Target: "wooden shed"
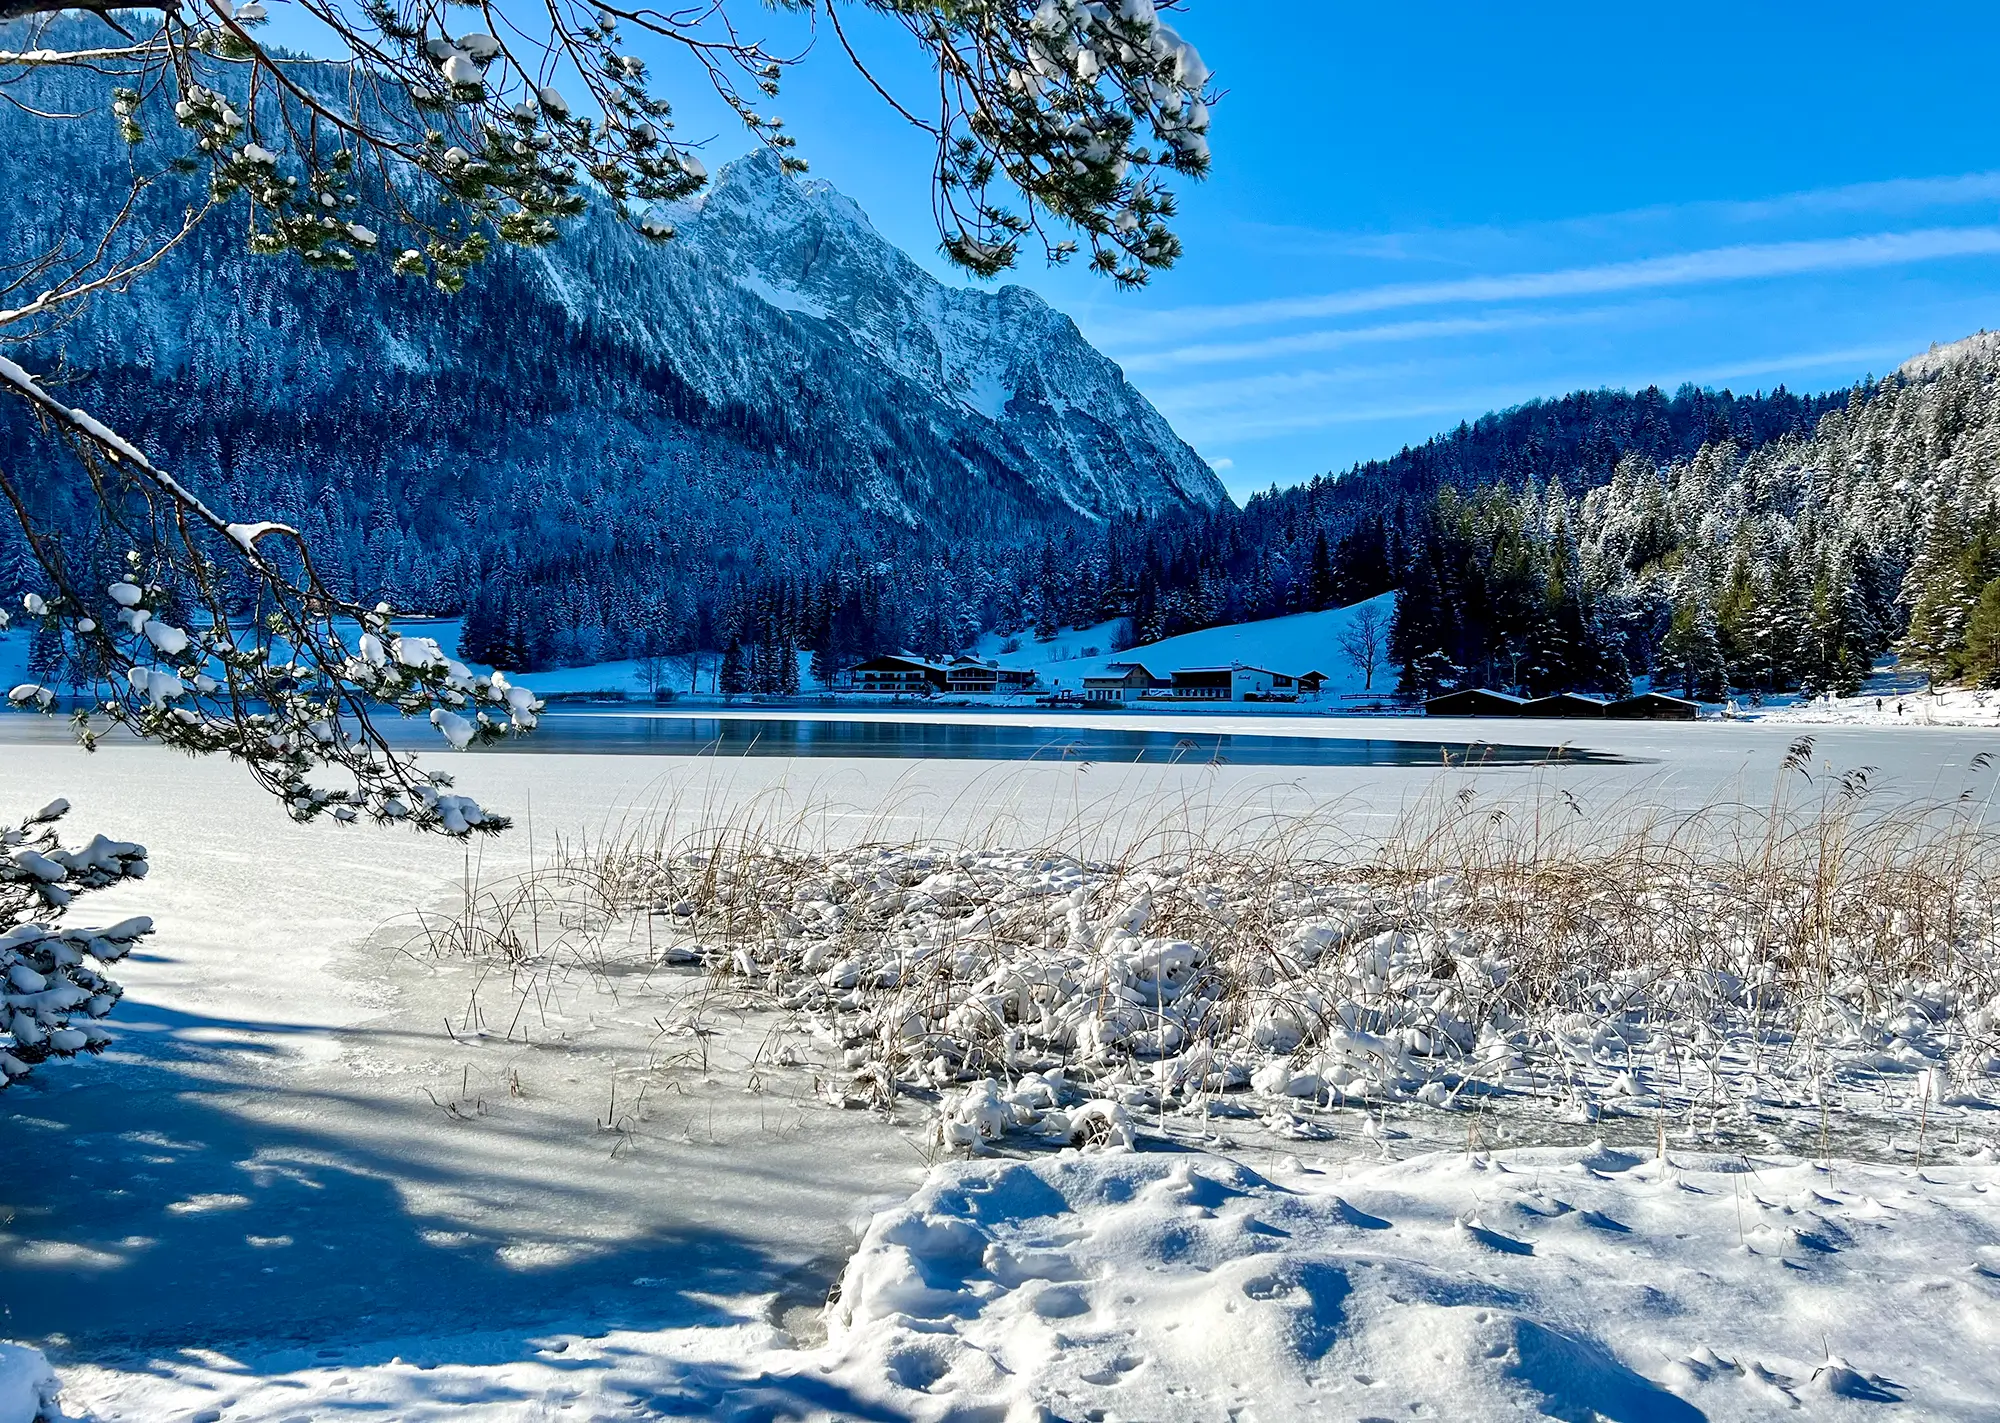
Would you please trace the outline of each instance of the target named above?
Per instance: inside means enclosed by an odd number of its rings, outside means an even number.
[[[1656,692],[1648,692],[1608,704],[1603,714],[1608,718],[1619,719],[1692,721],[1698,720],[1699,710],[1696,702]]]
[[[1426,716],[1442,716],[1515,717],[1521,715],[1525,702],[1521,697],[1476,687],[1442,694],[1425,702]]]
[[[1607,704],[1605,700],[1571,692],[1565,692],[1530,700],[1519,709],[1522,716],[1540,718],[1573,718],[1602,719],[1606,714]]]

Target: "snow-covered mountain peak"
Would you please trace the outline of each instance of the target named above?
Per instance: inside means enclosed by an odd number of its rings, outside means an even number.
[[[875,232],[874,226],[861,207],[829,183],[822,180],[805,180],[798,183],[799,191],[809,202],[835,216],[871,233]]]
[[[709,194],[680,221],[681,242],[728,284],[792,316],[821,323],[832,339],[854,348],[971,417],[992,423],[1017,440],[1042,476],[1035,481],[1048,498],[1093,516],[1180,503],[1214,506],[1224,497],[1220,481],[1108,359],[1089,345],[1071,321],[1023,286],[988,291],[941,282],[881,234],[857,204],[826,182],[788,176],[771,150],[761,149],[722,168]]]

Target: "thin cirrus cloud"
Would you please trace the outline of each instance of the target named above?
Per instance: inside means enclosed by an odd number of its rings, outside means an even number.
[[[2000,170],[1940,177],[1900,178],[1804,190],[1751,200],[1693,200],[1507,226],[1419,229],[1385,233],[1357,233],[1245,221],[1241,229],[1262,247],[1304,255],[1361,257],[1386,260],[1465,261],[1477,250],[1660,229],[1667,226],[1749,227],[1790,218],[1864,215],[1889,216],[1989,205],[2000,198]]]
[[[1633,378],[1584,377],[1520,386],[1461,390],[1410,400],[1380,399],[1304,405],[1296,398],[1314,389],[1326,390],[1382,373],[1370,368],[1302,373],[1287,377],[1215,382],[1160,394],[1159,403],[1178,428],[1197,441],[1251,440],[1339,426],[1440,416],[1459,419],[1465,412],[1506,408],[1560,390],[1601,387],[1634,389],[1654,384],[1669,390],[1687,382],[1702,385],[1781,373],[1856,368],[1896,361],[1924,344],[1918,338],[1908,337],[1890,342],[1783,354],[1709,366],[1670,375],[1649,374]]]
[[[1843,237],[1725,246],[1673,255],[1538,272],[1393,284],[1304,298],[1281,298],[1166,312],[1124,333],[1131,344],[1228,329],[1424,306],[1542,300],[1896,266],[1961,257],[2000,254],[2000,226],[1957,226]]]
[[[1128,374],[1160,372],[1187,367],[1237,363],[1329,352],[1363,344],[1424,341],[1540,328],[1594,324],[1630,317],[1633,307],[1622,305],[1561,312],[1502,311],[1489,315],[1415,320],[1360,327],[1329,329],[1236,342],[1196,344],[1121,356],[1120,363]]]

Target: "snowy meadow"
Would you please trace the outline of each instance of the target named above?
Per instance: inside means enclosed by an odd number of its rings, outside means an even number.
[[[127,962],[103,1057],[43,1066],[0,1100],[17,1153],[49,1164],[9,1188],[10,1331],[53,1361],[71,1417],[275,1419],[324,1416],[1084,1418],[1981,1416],[2000,1264],[1994,1157],[1996,884],[1983,737],[1941,730],[1895,752],[1863,732],[1707,726],[1593,730],[1625,764],[1488,768],[1017,765],[494,755],[469,764],[520,825],[481,847],[278,822],[226,773],[134,748],[7,744],[0,780],[12,800],[60,784],[92,823],[151,845],[149,878],[101,892],[107,913],[148,912],[159,928]]]

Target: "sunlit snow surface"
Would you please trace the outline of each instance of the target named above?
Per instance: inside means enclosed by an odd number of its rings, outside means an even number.
[[[1017,1419],[1597,1418],[1665,1423],[1781,1417],[1987,1419],[2000,1386],[1992,1313],[2000,1303],[2000,1171],[1990,1164],[1926,1169],[1788,1164],[1670,1152],[1659,1158],[1589,1146],[1336,1164],[1285,1159],[1261,1172],[1216,1153],[1158,1151],[954,1163],[937,1168],[909,1202],[879,1213],[843,1279],[828,1342],[802,1351],[756,1319],[756,1301],[739,1301],[705,1328],[598,1331],[570,1320],[535,1338],[411,1339],[309,1361],[303,1349],[274,1357],[183,1356],[160,1377],[88,1367],[69,1372],[74,1398],[119,1400],[128,1416],[165,1417],[208,1404],[244,1420],[374,1412],[405,1419],[583,1417]]]
[[[289,825],[231,769],[143,751],[21,744],[0,717],[0,803],[73,799],[76,824],[153,844],[154,875],[100,908],[158,918],[154,956],[128,967],[112,1055],[43,1070],[0,1098],[9,1169],[0,1237],[14,1336],[44,1346],[62,1371],[70,1413],[103,1419],[812,1417],[1119,1418],[1982,1418],[2000,1391],[2000,1180],[1976,1125],[1911,1164],[1812,1164],[1589,1144],[1491,1152],[1451,1115],[1432,1133],[1337,1112],[1330,1141],[1282,1142],[1254,1122],[1171,1123],[1135,1154],[945,1161],[927,1178],[917,1105],[895,1123],[828,1105],[805,1070],[751,1074],[773,1023],[743,1006],[580,971],[535,979],[421,954],[412,910],[448,918],[467,849],[406,836]],[[1377,817],[1437,779],[1419,768],[1141,768],[748,762],[640,768],[614,757],[448,757],[435,758],[524,824],[473,867],[490,884],[552,836],[766,800],[820,805],[827,837],[1047,829],[1196,796],[1255,811],[1338,803]],[[1596,805],[1644,790],[1671,804],[1767,787],[1796,727],[1604,728],[1591,743],[1666,764],[1489,773],[1489,788],[1554,773]],[[1955,790],[1988,737],[1940,730],[1899,737],[1829,729],[1817,754],[1921,794]],[[850,1260],[830,1316],[817,1306]]]

